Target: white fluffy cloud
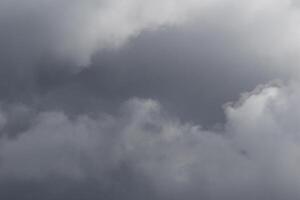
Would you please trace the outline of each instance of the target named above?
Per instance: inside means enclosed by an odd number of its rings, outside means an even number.
[[[160,194],[171,195],[187,192],[213,199],[233,198],[254,199],[263,199],[267,198],[280,199],[284,197],[288,199],[299,198],[300,175],[298,168],[300,161],[300,127],[298,121],[300,113],[298,106],[300,98],[299,83],[291,83],[286,86],[282,84],[262,86],[250,93],[244,94],[239,102],[227,105],[225,109],[227,120],[223,131],[203,130],[200,126],[182,122],[166,114],[157,102],[150,100],[133,99],[126,103],[118,116],[99,115],[99,117],[80,116],[75,119],[70,119],[61,112],[49,112],[41,113],[37,116],[28,130],[20,135],[15,139],[1,139],[0,152],[1,161],[0,172],[2,179],[10,178],[26,180],[42,180],[53,175],[81,180],[90,177],[95,177],[101,181],[104,177],[109,178],[109,173],[117,168],[124,162],[129,163],[130,168],[145,177]]]

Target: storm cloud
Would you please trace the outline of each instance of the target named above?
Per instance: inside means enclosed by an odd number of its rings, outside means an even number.
[[[261,200],[270,199],[279,200],[283,199],[292,200],[299,199],[300,177],[298,171],[300,152],[300,132],[298,103],[300,99],[299,81],[299,25],[300,20],[299,3],[294,0],[258,0],[248,1],[226,0],[155,0],[151,1],[133,0],[0,0],[0,198],[9,200],[20,199],[48,199],[52,200],[73,199],[198,199],[211,200],[230,199]]]

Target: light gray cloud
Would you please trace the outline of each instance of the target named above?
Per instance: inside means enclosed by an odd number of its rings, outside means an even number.
[[[77,65],[88,65],[90,59],[98,50],[119,47],[130,39],[137,36],[145,30],[156,30],[165,26],[181,25],[190,21],[197,21],[196,26],[200,27],[206,24],[223,28],[219,31],[229,31],[236,36],[236,41],[245,41],[247,49],[253,48],[259,55],[278,59],[287,62],[299,58],[295,54],[299,48],[297,41],[299,30],[297,23],[299,19],[298,7],[294,6],[293,2],[289,0],[279,0],[271,1],[267,0],[259,1],[243,2],[231,0],[197,1],[193,0],[177,1],[172,0],[156,1],[147,1],[127,0],[119,1],[93,0],[83,1],[79,0],[73,1],[59,1],[39,0],[15,1],[1,0],[1,18],[0,23],[1,29],[0,40],[4,49],[0,49],[3,54],[9,55],[7,59],[17,65],[23,65],[33,58],[36,62],[46,55],[58,60],[68,61]],[[20,61],[15,61],[15,57]]]
[[[291,83],[287,85],[272,85],[262,86],[250,93],[244,95],[239,102],[225,106],[227,121],[222,130],[203,130],[199,125],[184,123],[166,113],[156,101],[135,99],[124,104],[118,116],[108,116],[102,113],[97,117],[80,116],[75,119],[70,119],[61,112],[47,112],[38,114],[30,128],[15,139],[11,140],[2,138],[1,143],[1,161],[0,172],[2,180],[43,181],[55,176],[67,178],[73,180],[87,180],[92,177],[102,184],[114,182],[113,172],[120,170],[124,162],[136,176],[144,177],[144,182],[149,184],[160,198],[170,198],[175,195],[182,197],[191,195],[191,199],[202,197],[208,199],[283,199],[299,199],[299,181],[298,170],[300,151],[298,118],[300,114],[297,106],[300,96],[299,83]]]
[[[183,1],[174,1],[174,0],[143,2],[134,0],[118,1],[96,0],[80,1],[82,0],[71,1],[67,0],[63,1],[36,0],[18,1],[11,1],[3,0],[0,2],[1,8],[1,18],[0,25],[4,31],[1,35],[1,42],[5,44],[10,54],[23,58],[23,62],[32,57],[37,60],[42,56],[53,56],[57,59],[69,61],[78,65],[88,65],[91,56],[99,49],[118,47],[144,30],[153,29],[168,25],[180,24],[196,11],[206,5],[208,1],[199,2],[191,0]]]

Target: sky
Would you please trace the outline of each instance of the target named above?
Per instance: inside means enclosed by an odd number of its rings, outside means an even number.
[[[0,0],[0,199],[13,200],[100,200],[139,200],[197,200],[296,200],[300,198],[300,175],[298,167],[300,163],[300,75],[300,3],[296,0],[151,0]]]

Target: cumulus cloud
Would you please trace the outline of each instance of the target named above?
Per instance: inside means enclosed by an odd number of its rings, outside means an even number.
[[[223,128],[218,130],[205,130],[198,125],[182,122],[166,113],[157,102],[150,100],[132,99],[123,105],[118,115],[112,116],[101,114],[97,117],[81,116],[71,119],[61,112],[42,112],[35,117],[30,127],[15,139],[1,139],[0,152],[1,163],[0,168],[0,174],[2,181],[8,180],[43,181],[55,176],[76,180],[85,180],[93,177],[99,182],[114,182],[113,172],[121,170],[121,166],[125,164],[136,176],[144,177],[143,181],[148,183],[156,192],[160,198],[183,197],[213,199],[296,199],[300,196],[298,189],[300,185],[298,169],[300,154],[299,132],[300,128],[298,121],[300,113],[297,105],[300,97],[299,83],[291,83],[287,85],[281,84],[261,86],[252,92],[244,94],[240,101],[226,105],[225,110],[227,121]]]

